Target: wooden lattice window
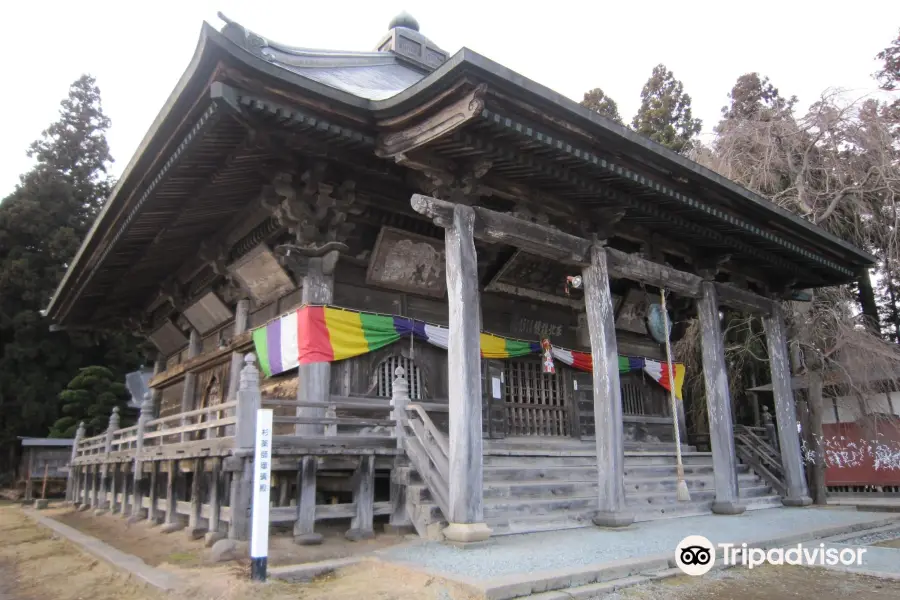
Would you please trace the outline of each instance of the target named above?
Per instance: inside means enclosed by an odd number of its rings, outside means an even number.
[[[422,400],[423,385],[420,371],[414,360],[401,356],[391,356],[378,365],[376,376],[376,387],[375,392],[377,396],[389,398],[392,396],[393,383],[396,368],[401,367],[405,370],[407,380],[409,384],[409,394],[411,400]]]
[[[568,393],[560,370],[553,374],[543,373],[540,362],[529,360],[507,360],[505,364],[505,402],[509,435],[568,436],[570,431],[570,418]]]
[[[620,374],[620,380],[623,409],[623,414],[634,416],[665,416],[667,393],[658,383],[651,381],[641,372]]]

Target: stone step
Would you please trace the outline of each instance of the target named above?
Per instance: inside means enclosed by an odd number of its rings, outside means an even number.
[[[485,518],[502,517],[515,518],[527,516],[536,516],[553,514],[560,511],[585,510],[596,510],[597,500],[596,492],[590,491],[581,496],[573,496],[562,498],[549,498],[525,499],[505,498],[488,500],[484,500],[484,512]]]
[[[626,490],[626,504],[640,510],[647,506],[675,505],[679,504],[676,493],[673,487],[672,491],[633,493]],[[760,497],[768,495],[772,492],[768,485],[762,484],[740,486],[739,493],[741,498]],[[711,485],[708,489],[698,489],[690,490],[691,502],[710,501],[715,500],[715,491]]]
[[[672,452],[625,452],[625,466],[652,465],[675,465],[677,461],[676,453]],[[705,452],[694,452],[682,455],[682,461],[685,466],[690,465],[703,465],[707,464],[712,465],[712,454]]]
[[[497,498],[535,499],[540,498],[573,497],[596,495],[598,486],[596,472],[592,481],[562,481],[538,479],[534,480],[512,481],[485,481],[483,489],[483,496],[485,500]]]
[[[779,495],[770,493],[766,495],[748,498],[746,500],[746,504],[747,510],[756,510],[781,507],[782,505],[782,500]]]
[[[677,484],[677,479],[674,470],[670,476],[643,477],[625,476],[625,483],[626,493],[641,493],[659,491],[675,491]],[[714,479],[712,475],[698,475],[686,474],[685,479],[689,490],[714,489]],[[761,481],[759,477],[752,473],[738,474],[738,481],[740,486],[756,484]]]
[[[630,477],[637,478],[674,478],[676,474],[676,467],[674,463],[671,465],[630,465],[626,463],[624,470],[626,479]],[[684,465],[684,471],[686,476],[712,475],[714,471],[712,464],[688,465]],[[735,468],[738,475],[750,473],[749,466],[740,464]]]
[[[574,454],[568,453],[564,455],[550,456],[539,456],[524,454],[485,454],[483,458],[483,464],[485,468],[495,466],[516,466],[520,465],[530,467],[590,466],[597,466],[596,454]]]
[[[512,535],[516,534],[569,529],[593,526],[591,519],[596,509],[592,507],[587,509],[557,511],[551,514],[534,516],[530,515],[503,515],[486,517],[486,523],[492,530],[492,536]]]
[[[597,471],[596,464],[588,466],[538,467],[525,465],[513,466],[494,466],[483,468],[483,480],[487,482],[514,481],[551,480],[558,481],[597,481]]]

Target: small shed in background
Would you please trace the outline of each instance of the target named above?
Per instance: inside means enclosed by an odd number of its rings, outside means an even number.
[[[48,484],[47,495],[54,495],[64,491],[74,439],[20,437],[22,448],[21,456],[17,472],[19,481],[25,483],[25,501],[34,499],[34,484],[41,486],[46,468]]]

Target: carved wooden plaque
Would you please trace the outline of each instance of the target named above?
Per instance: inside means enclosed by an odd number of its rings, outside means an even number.
[[[646,318],[649,308],[649,300],[647,295],[643,291],[633,288],[628,291],[624,299],[622,306],[617,310],[616,329],[624,330],[645,335],[647,335]]]
[[[446,283],[444,243],[440,240],[389,227],[382,227],[377,240],[369,263],[366,280],[370,284],[402,291],[437,297],[443,297],[446,293]]]
[[[294,283],[278,262],[276,258],[266,244],[261,244],[227,268],[228,270],[250,294],[258,305],[266,304],[273,301],[294,289]]]

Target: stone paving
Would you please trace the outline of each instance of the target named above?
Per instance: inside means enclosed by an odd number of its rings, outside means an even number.
[[[377,555],[384,560],[393,561],[468,580],[484,580],[554,570],[569,569],[670,553],[674,554],[675,547],[686,535],[703,535],[715,543],[742,543],[808,535],[812,538],[830,528],[875,526],[900,517],[885,513],[860,512],[848,508],[830,507],[826,508],[780,508],[748,512],[738,516],[722,516],[710,515],[639,523],[622,530],[587,528],[492,538],[482,546],[462,549],[440,542],[416,542],[379,551]]]

